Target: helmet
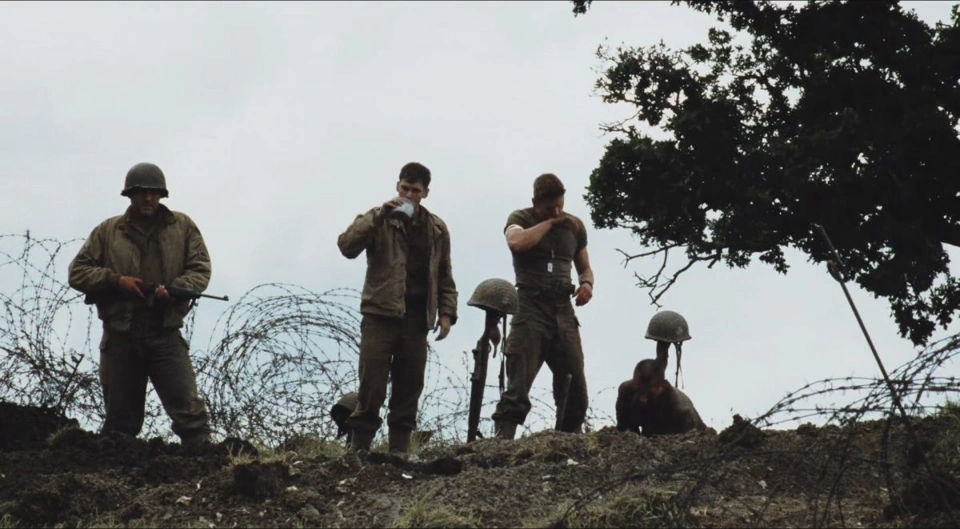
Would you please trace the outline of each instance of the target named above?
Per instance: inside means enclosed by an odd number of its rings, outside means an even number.
[[[646,333],[645,338],[660,341],[668,342],[672,343],[685,341],[691,339],[687,322],[683,316],[673,311],[665,310],[657,313],[649,321]]]
[[[478,285],[467,304],[476,307],[486,310],[492,310],[507,314],[514,314],[518,311],[519,305],[519,301],[516,289],[513,284],[506,280],[497,278],[493,278],[485,280]]]
[[[331,408],[330,414],[338,428],[338,437],[346,432],[346,422],[358,404],[358,394],[354,391],[341,397]]]
[[[168,197],[168,192],[166,188],[165,177],[162,171],[157,165],[150,163],[139,163],[130,168],[126,176],[124,187],[121,193],[122,196],[129,196],[129,192],[134,189],[153,189],[162,190],[162,197]]]

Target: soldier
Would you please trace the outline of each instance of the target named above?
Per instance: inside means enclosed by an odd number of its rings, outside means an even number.
[[[360,308],[362,314],[359,371],[358,404],[348,420],[351,431],[351,446],[357,450],[369,450],[372,441],[382,422],[379,412],[386,398],[388,378],[392,379],[392,390],[388,406],[389,448],[391,452],[408,452],[412,432],[415,428],[419,400],[423,387],[427,355],[427,334],[431,327],[437,332],[437,340],[445,339],[457,319],[457,291],[452,273],[449,230],[443,221],[420,204],[428,196],[431,177],[430,169],[413,161],[402,167],[396,187],[398,195],[360,215],[338,238],[339,249],[346,258],[354,259],[366,250],[367,267]]]
[[[554,397],[558,410],[565,409],[564,417],[558,417],[561,431],[579,432],[585,419],[588,400],[578,321],[570,298],[574,297],[577,307],[588,303],[592,297],[594,279],[587,250],[587,236],[584,224],[580,219],[563,211],[565,188],[558,177],[549,173],[538,176],[534,181],[532,207],[513,211],[508,217],[504,231],[507,243],[512,253],[519,300],[519,311],[512,319],[505,349],[508,386],[492,416],[496,426],[497,437],[513,440],[518,425],[523,423],[531,408],[529,392],[542,365],[545,361],[553,374]],[[567,374],[572,375],[565,408],[562,386]],[[571,271],[574,267],[578,275],[579,287],[574,287],[571,280]]]
[[[621,431],[632,431],[647,436],[663,434],[676,434],[705,429],[705,425],[689,397],[679,389],[671,385],[665,378],[670,343],[675,345],[679,360],[682,342],[691,339],[685,318],[675,311],[660,311],[649,321],[645,338],[657,341],[657,360],[647,359],[637,363],[632,378],[619,386],[616,407],[617,429]]]
[[[100,344],[100,375],[106,411],[103,432],[116,431],[137,436],[143,426],[147,381],[151,382],[166,412],[172,421],[172,429],[186,446],[210,443],[209,420],[205,402],[199,397],[188,345],[179,330],[191,306],[190,301],[171,298],[164,285],[203,291],[211,280],[211,263],[202,235],[193,220],[184,213],[172,211],[159,202],[168,196],[164,174],[157,165],[139,162],[128,171],[121,195],[129,198],[130,205],[124,214],[107,219],[95,227],[69,266],[69,286],[87,295],[85,302],[96,305],[98,316],[103,322],[103,335]],[[155,303],[148,304],[144,284],[156,285],[153,292]]]

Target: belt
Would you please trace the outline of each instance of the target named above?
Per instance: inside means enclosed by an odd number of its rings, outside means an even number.
[[[526,285],[517,285],[518,291],[529,295],[535,299],[542,301],[547,301],[559,304],[568,301],[575,290],[574,284],[569,283],[555,283],[547,287],[534,287]]]

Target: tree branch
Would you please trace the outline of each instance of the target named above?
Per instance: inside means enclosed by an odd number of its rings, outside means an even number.
[[[683,244],[677,243],[663,246],[650,251],[632,255],[619,249],[615,249],[624,256],[624,267],[632,260],[637,258],[654,256],[663,253],[663,260],[657,272],[648,277],[644,277],[635,272],[634,277],[636,278],[638,287],[647,289],[652,304],[660,308],[659,300],[677,281],[680,275],[691,269],[696,263],[709,261],[708,269],[720,261],[722,255],[720,250],[711,255],[700,255],[692,257],[688,256],[688,262],[679,269],[665,282],[661,282],[668,263],[669,250],[683,246]]]

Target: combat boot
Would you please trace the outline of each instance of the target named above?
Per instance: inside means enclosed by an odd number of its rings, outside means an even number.
[[[389,442],[389,451],[392,453],[407,453],[409,449],[412,431],[408,430],[390,429],[388,434]]]
[[[495,436],[500,439],[513,440],[515,437],[517,425],[518,424],[507,421],[496,422],[496,429]]]
[[[353,428],[351,436],[351,448],[356,451],[369,451],[376,432],[375,430],[366,430]]]
[[[192,449],[209,446],[213,444],[209,434],[203,433],[191,435],[181,439],[181,446]]]

